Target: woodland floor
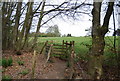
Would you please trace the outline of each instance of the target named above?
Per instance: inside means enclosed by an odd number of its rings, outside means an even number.
[[[52,60],[52,62],[45,63],[46,61],[46,59],[43,54],[38,54],[36,57],[35,75],[34,76],[35,79],[63,79],[68,78],[70,73],[70,70],[71,69],[67,68],[67,62],[64,60],[58,59],[60,58],[54,58],[56,57],[51,58]],[[4,72],[3,70],[3,75],[11,76],[13,80],[14,79],[31,79],[32,75],[32,60],[33,54],[28,52],[22,52],[22,55],[17,55],[13,52],[9,51],[5,51],[3,55],[4,58],[9,58],[11,56],[13,60],[13,65],[6,68],[3,68]],[[85,75],[87,74],[79,74],[83,72],[83,70],[81,69],[77,69],[80,67],[76,68],[77,75],[75,76],[80,79],[87,78],[89,77]],[[17,60],[19,59],[23,61],[24,61],[24,65],[18,65]],[[20,72],[24,71],[25,70],[29,71],[29,73],[25,75],[20,74]]]
[[[51,58],[52,60],[52,62],[45,63],[46,61],[46,59],[43,54],[37,54],[36,59],[35,74],[34,78],[37,79],[63,79],[68,78],[70,73],[70,69],[67,66],[67,62],[64,60],[58,59],[60,58],[54,58],[56,57]],[[26,52],[22,52],[22,55],[16,55],[15,52],[11,51],[6,51],[3,53],[3,57],[5,58],[9,58],[11,56],[13,60],[13,65],[6,68],[2,68],[3,70],[3,74],[1,75],[4,75],[11,76],[13,80],[14,79],[31,79],[32,75],[32,61],[33,53]],[[85,62],[82,60],[81,60],[76,64],[75,65],[75,78],[80,79],[88,79],[90,78],[88,74],[87,76],[86,70],[87,68],[86,66],[86,62]],[[115,78],[115,74],[117,71],[117,70],[110,68],[112,69],[108,69],[108,67],[106,67],[106,69],[107,75],[106,73],[107,78],[113,79]],[[23,61],[24,61],[24,65],[18,65],[17,60],[19,59]],[[24,75],[19,73],[25,70],[29,71],[28,72],[28,74]]]

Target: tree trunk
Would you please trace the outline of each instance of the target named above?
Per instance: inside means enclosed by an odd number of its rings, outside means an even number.
[[[43,13],[45,5],[45,0],[43,0],[42,9],[41,7],[40,17],[38,23],[37,28],[33,41],[33,45],[31,49],[34,49],[36,45],[37,41],[37,36],[39,32],[40,29],[43,16]]]
[[[92,45],[91,54],[88,56],[90,57],[89,60],[89,73],[91,74],[92,78],[96,79],[100,79],[100,78],[102,74],[102,65],[103,61],[102,63],[103,59],[103,55],[104,51],[105,43],[104,37],[100,36],[96,36],[92,38]]]
[[[22,48],[22,50],[27,43],[29,39],[28,40],[28,35],[31,27],[33,16],[34,15],[33,12],[33,2],[30,2],[28,6],[29,7],[28,16],[29,14],[29,19],[27,21],[28,23],[26,27],[25,37]]]
[[[20,33],[19,38],[19,43],[17,47],[18,47],[18,51],[22,49],[24,45],[23,45],[25,41],[23,41],[28,39],[24,39],[25,35],[27,35],[26,32],[28,33],[28,31],[29,27],[28,27],[30,23],[29,21],[30,17],[30,12],[29,12],[31,8],[30,9],[30,5],[34,2],[28,2],[27,5],[28,5],[26,15],[24,22],[23,27]]]
[[[118,63],[118,78],[120,78],[120,36],[118,36],[118,59],[117,57]]]
[[[104,18],[104,21],[102,27],[100,24],[100,20],[101,4],[103,2],[94,2],[93,7],[94,7],[92,11],[93,17],[93,21],[92,25],[93,23],[92,30],[92,46],[89,57],[90,57],[89,60],[88,67],[89,65],[88,71],[91,75],[93,79],[100,79],[102,74],[102,69],[103,57],[105,44],[105,40],[104,39],[105,35],[108,31],[109,24],[109,20],[113,10],[113,7],[114,3],[113,2],[109,2],[108,8],[106,14]]]
[[[7,27],[6,26],[6,19],[5,15],[7,12],[6,3],[4,1],[2,8],[2,31],[3,29],[2,34],[2,41],[5,41],[3,42],[2,43],[2,49],[5,50],[6,48],[6,33],[7,35],[6,31]]]
[[[12,48],[12,43],[13,45],[12,40],[12,36],[11,36],[13,31],[11,26],[12,22],[12,20],[10,19],[12,15],[14,9],[16,5],[15,4],[17,3],[11,3],[13,2],[7,3],[9,2],[4,2],[2,8],[2,13],[3,11],[2,16],[2,22],[3,20],[2,25],[2,31],[3,29],[2,35],[3,39],[2,37],[3,45],[3,50],[10,48]]]
[[[17,8],[15,17],[15,21],[14,32],[13,31],[14,35],[14,39],[13,42],[14,46],[14,50],[17,50],[17,46],[18,36],[18,32],[19,30],[18,29],[20,20],[21,12],[20,14],[22,6],[22,2],[18,2],[17,4]]]

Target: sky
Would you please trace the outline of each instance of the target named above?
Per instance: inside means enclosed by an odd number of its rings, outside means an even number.
[[[85,14],[82,14],[79,18],[81,19],[77,20],[74,20],[70,19],[70,20],[65,17],[65,20],[64,20],[61,18],[56,18],[52,20],[52,22],[47,23],[50,25],[48,26],[58,25],[60,32],[62,35],[67,34],[65,35],[70,34],[73,36],[78,36],[76,37],[82,36],[86,36],[88,32],[84,30],[90,28],[92,25],[92,17],[89,16]],[[113,19],[113,14],[110,19],[109,26],[110,29],[111,27],[110,32],[107,33],[106,36],[112,36],[113,32],[113,26],[114,28]],[[102,24],[104,16],[105,16],[105,12],[101,12],[101,24]],[[117,30],[118,26],[118,16],[115,15],[116,23],[115,21],[116,27]],[[45,32],[47,28],[42,27],[40,31],[43,32]],[[63,1],[61,0],[57,0],[55,1],[57,4],[58,2],[56,2],[56,1],[62,1],[61,2]],[[104,9],[106,6],[105,5],[101,8]],[[52,0],[51,3],[53,3]],[[117,10],[119,9],[114,9]],[[117,13],[116,11],[115,14]]]
[[[73,36],[84,36],[88,33],[84,30],[87,29],[91,26],[92,26],[92,22],[88,20],[89,18],[88,17],[90,16],[84,15],[83,15],[81,20],[67,20],[66,18],[66,20],[55,18],[57,19],[54,19],[52,24],[55,25],[55,24],[58,25],[59,29],[61,34],[63,35],[66,34],[64,35],[71,34]],[[41,30],[41,32],[45,32],[46,29],[48,29],[43,27]]]
[[[79,19],[77,20],[73,20],[75,19],[68,18],[65,16],[62,17],[64,18],[58,17],[57,17],[53,19],[51,20],[53,21],[48,22],[46,25],[41,27],[40,32],[44,32],[46,31],[48,27],[56,25],[58,25],[61,35],[62,35],[66,34],[64,35],[71,34],[73,36],[79,37],[80,36],[86,36],[88,32],[86,31],[84,31],[92,26],[92,17],[89,17],[91,16],[84,14],[80,14],[82,15],[78,16]],[[113,32],[113,26],[114,28],[113,21],[113,14],[110,19],[109,26],[110,29],[111,27],[110,32],[107,33],[106,36],[112,36]],[[48,4],[60,4],[64,2],[65,1],[67,0],[47,0],[46,1],[50,3]],[[33,24],[36,24],[36,25],[33,26],[31,30],[31,31],[35,31],[37,26],[38,18],[34,18],[35,23],[34,21]],[[119,16],[115,15],[115,21],[116,19],[115,25],[116,23],[116,30],[118,27],[118,17]],[[103,12],[101,12],[101,24],[102,24],[104,16],[105,16],[105,11]],[[106,8],[106,5],[103,5],[102,8],[102,10]],[[92,0],[86,0],[88,2],[92,3]],[[45,8],[45,10],[49,9],[51,8]],[[119,10],[116,8],[115,8],[115,11]],[[117,12],[115,12],[115,14],[119,13]],[[47,19],[47,17],[43,18],[46,19]],[[92,6],[91,9],[89,10],[92,10]],[[72,0],[75,1],[77,0]],[[84,1],[84,0],[80,0],[83,1]],[[37,0],[35,1],[37,2]],[[117,1],[119,0],[115,0]],[[41,0],[38,0],[39,1]]]

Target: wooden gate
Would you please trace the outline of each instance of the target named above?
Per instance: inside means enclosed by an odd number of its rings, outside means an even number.
[[[47,58],[46,63],[50,58],[52,56],[59,57],[63,56],[69,59],[72,53],[74,53],[74,41],[69,41],[71,42],[65,41],[63,39],[62,44],[56,44],[52,41],[48,42],[49,41],[46,41],[44,46],[43,46],[42,50],[43,52],[44,47],[45,49],[45,55]],[[41,53],[42,53],[42,52],[41,52]]]
[[[74,58],[76,57],[74,49],[74,43],[76,42],[72,41],[69,41],[71,42],[65,41],[63,39],[62,44],[56,44],[52,41],[50,42],[46,41],[44,47],[43,45],[42,52],[45,47],[45,56],[47,57],[46,62],[46,64],[52,55],[53,55],[58,57],[63,56],[67,57],[67,60],[71,66],[70,65],[71,70],[70,74],[70,78],[71,80],[74,73]]]

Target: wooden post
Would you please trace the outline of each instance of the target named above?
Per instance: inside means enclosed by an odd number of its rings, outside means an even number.
[[[32,67],[32,79],[34,79],[35,70],[36,62],[36,50],[34,50],[33,60]]]
[[[43,51],[48,42],[49,41],[46,41],[43,47],[40,52],[41,55]]]
[[[72,45],[70,50],[71,50],[71,54],[70,54],[70,64],[71,64],[71,67],[70,68],[71,68],[70,79],[72,79],[74,73],[74,57],[76,57],[74,56],[74,49],[73,49],[74,46],[73,46],[73,44]],[[73,43],[73,42],[72,42]]]
[[[66,40],[66,49],[68,47],[67,44],[68,42]]]
[[[62,46],[62,53],[64,50],[64,41],[63,39]],[[64,51],[64,53],[65,53],[65,52]],[[66,54],[65,55],[66,57]]]
[[[47,59],[48,49],[48,43],[47,41],[45,48],[45,56]]]
[[[64,39],[62,44],[64,45]]]
[[[47,58],[46,63],[47,63],[50,57],[50,56],[52,49],[53,44],[51,44],[49,49]]]
[[[65,46],[66,44],[66,54],[68,57],[68,51],[67,40]]]
[[[70,48],[72,44],[72,41],[70,41]]]
[[[75,42],[74,40],[73,43],[73,47],[75,43]]]

